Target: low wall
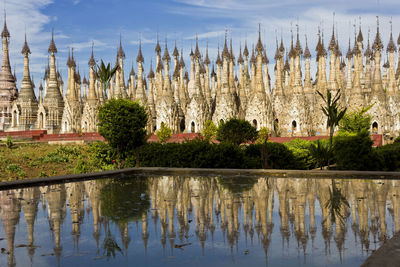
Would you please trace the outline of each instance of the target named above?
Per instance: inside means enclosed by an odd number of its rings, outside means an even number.
[[[400,172],[364,171],[348,171],[326,170],[289,170],[267,169],[220,169],[198,168],[177,168],[155,167],[142,167],[138,168],[131,168],[83,174],[48,177],[0,182],[0,190],[5,190],[17,188],[48,185],[52,184],[74,182],[84,180],[90,180],[102,178],[130,177],[133,176],[155,176],[168,175],[191,176],[200,176],[204,177],[211,176],[231,176],[235,177],[248,176],[262,176],[282,178],[302,178],[325,179],[400,179]]]

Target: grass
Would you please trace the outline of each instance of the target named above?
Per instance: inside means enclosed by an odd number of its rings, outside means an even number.
[[[82,158],[86,158],[88,154],[88,145],[66,145],[62,146],[58,145],[51,145],[42,143],[28,144],[22,144],[14,143],[11,149],[4,145],[0,146],[0,181],[51,176],[72,174],[77,172],[76,165],[82,165]]]

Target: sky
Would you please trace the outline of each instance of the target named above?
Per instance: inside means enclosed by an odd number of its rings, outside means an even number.
[[[6,11],[7,25],[11,34],[10,47],[11,67],[16,69],[17,85],[19,89],[23,71],[23,56],[21,52],[25,31],[32,52],[30,66],[37,89],[44,74],[48,56],[47,51],[53,28],[58,52],[56,59],[62,74],[63,80],[67,80],[67,60],[69,48],[74,48],[76,61],[82,77],[87,74],[92,41],[96,60],[114,63],[121,35],[123,47],[126,55],[125,64],[126,79],[137,55],[139,38],[141,38],[146,73],[149,68],[151,60],[155,60],[154,49],[158,33],[163,54],[166,39],[171,56],[175,41],[178,48],[183,50],[185,61],[188,67],[190,48],[195,45],[195,36],[198,35],[200,48],[203,54],[208,43],[210,60],[215,61],[218,46],[223,46],[226,30],[233,40],[234,55],[238,56],[239,46],[247,41],[249,48],[256,42],[258,34],[258,25],[261,24],[261,34],[270,60],[269,71],[273,70],[275,46],[275,39],[282,36],[286,47],[290,46],[291,29],[295,32],[298,24],[303,49],[305,45],[305,34],[308,38],[308,45],[314,58],[319,25],[325,33],[325,44],[329,43],[333,23],[337,29],[341,51],[345,54],[347,50],[349,37],[354,40],[354,25],[358,28],[361,23],[365,44],[370,30],[371,42],[376,36],[376,16],[379,16],[381,37],[386,47],[390,34],[390,21],[392,20],[394,38],[396,43],[400,30],[400,1],[396,0],[267,0],[83,0],[2,0]],[[0,14],[0,21],[4,19],[4,15]],[[315,60],[311,69],[315,69]]]

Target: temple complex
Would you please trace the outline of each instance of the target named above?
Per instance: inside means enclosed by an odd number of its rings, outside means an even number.
[[[349,39],[347,53],[342,52],[334,25],[328,46],[324,43],[324,35],[318,30],[318,40],[313,57],[307,38],[301,44],[299,28],[292,35],[288,51],[282,38],[276,41],[276,51],[274,57],[274,66],[270,62],[259,29],[257,43],[251,47],[245,42],[235,57],[232,47],[232,38],[225,37],[225,42],[214,61],[210,60],[208,50],[200,51],[197,37],[194,50],[190,51],[190,62],[184,63],[183,50],[178,49],[176,42],[170,57],[167,39],[163,46],[157,37],[155,64],[151,61],[147,76],[143,68],[144,60],[141,43],[137,54],[136,67],[132,66],[126,81],[124,65],[125,55],[121,39],[117,51],[115,65],[119,67],[107,88],[103,88],[99,80],[93,47],[88,61],[89,77],[82,79],[76,65],[73,49],[67,59],[68,75],[64,94],[63,79],[56,67],[57,48],[52,34],[48,50],[50,62],[45,70],[44,85],[40,84],[38,97],[34,92],[34,84],[29,72],[29,56],[31,52],[26,38],[21,52],[24,58],[24,70],[21,85],[18,91],[15,76],[11,72],[8,47],[10,35],[5,20],[2,35],[3,53],[0,77],[0,131],[46,130],[51,133],[97,132],[97,109],[108,100],[115,98],[132,99],[145,106],[149,114],[148,133],[155,132],[163,123],[175,133],[202,132],[205,122],[211,119],[216,125],[233,117],[247,120],[258,129],[266,126],[274,136],[304,136],[327,135],[326,118],[321,110],[322,100],[318,93],[326,94],[327,90],[341,94],[341,106],[351,111],[372,105],[368,112],[372,119],[370,133],[381,134],[386,138],[397,137],[400,129],[400,66],[395,57],[397,49],[392,31],[385,47],[382,41],[378,22],[374,39],[364,40],[361,25],[356,35]],[[310,64],[312,58],[317,60],[317,72],[312,74]],[[381,61],[385,52],[388,56],[386,62]],[[269,76],[274,71],[274,82]],[[396,44],[400,45],[400,36]]]

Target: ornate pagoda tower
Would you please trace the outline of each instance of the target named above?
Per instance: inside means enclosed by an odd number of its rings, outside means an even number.
[[[11,126],[11,116],[12,102],[18,97],[18,93],[15,81],[15,78],[11,71],[9,59],[9,52],[8,47],[10,36],[7,26],[5,13],[4,15],[4,26],[1,35],[3,46],[3,51],[2,64],[0,74],[0,131],[4,131]]]

